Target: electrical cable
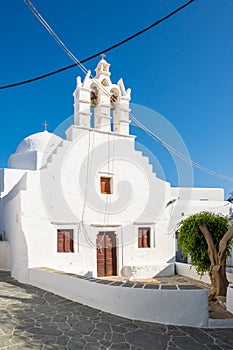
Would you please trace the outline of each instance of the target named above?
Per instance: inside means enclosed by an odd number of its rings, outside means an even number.
[[[190,1],[181,6],[162,18],[156,21],[150,25],[145,28],[126,38],[121,41],[94,54],[80,61],[80,64],[82,64],[97,57],[102,53],[104,52],[106,53],[130,41],[146,32],[150,30],[171,17],[182,10],[196,0],[190,0]],[[77,63],[70,65],[53,71],[36,77],[19,82],[6,85],[2,86],[0,86],[0,90],[19,86],[37,81],[62,72],[70,69],[80,65]],[[33,12],[32,9],[31,5],[34,7],[29,1],[24,1],[31,11]],[[38,12],[36,9],[35,14]]]
[[[211,175],[222,179],[233,183],[233,178],[224,175],[211,170],[192,160],[178,151],[170,145],[162,140],[149,129],[146,127],[136,118],[130,113],[129,115],[134,122],[151,137],[158,142],[172,153],[181,159],[193,166]],[[49,32],[56,41],[72,60],[80,67],[82,71],[90,76],[94,79],[96,83],[105,93],[105,94],[110,95],[108,91],[92,76],[90,71],[87,70],[84,66],[71,52],[56,34],[32,4],[30,0],[24,0],[24,1],[32,12],[38,19],[41,23]],[[139,35],[138,33],[144,32],[156,24],[152,24],[152,25],[134,35]],[[183,8],[195,0],[192,0],[181,7]],[[120,106],[123,111],[124,111],[124,107]],[[178,9],[172,12],[174,13],[178,11]],[[162,20],[156,21],[160,23]],[[171,15],[171,14],[165,17],[171,16]]]
[[[143,130],[150,136],[164,147],[181,159],[204,172],[208,173],[208,174],[222,179],[231,182],[233,182],[233,178],[209,169],[194,161],[190,158],[184,155],[178,151],[170,145],[162,140],[149,129],[146,127],[137,119],[131,114],[130,115],[131,119]]]

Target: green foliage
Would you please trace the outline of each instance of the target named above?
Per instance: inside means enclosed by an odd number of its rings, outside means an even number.
[[[202,275],[210,270],[210,262],[208,254],[208,248],[207,243],[202,233],[199,229],[200,224],[205,224],[212,235],[215,246],[218,252],[220,241],[231,225],[231,222],[226,218],[220,214],[216,214],[208,212],[201,212],[193,215],[180,222],[177,230],[178,242],[178,247],[182,248],[183,256],[186,257],[189,255],[191,260],[191,264],[196,267],[198,273]],[[231,252],[231,248],[233,245],[233,241],[232,239],[228,246],[226,254],[228,258]]]

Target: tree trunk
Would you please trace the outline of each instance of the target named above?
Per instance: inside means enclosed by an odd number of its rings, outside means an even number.
[[[229,283],[226,276],[226,270],[225,266],[217,265],[215,265],[210,267],[209,277],[210,277],[212,288],[213,286],[213,297],[220,296],[226,296],[227,290],[227,288]]]
[[[210,266],[209,277],[210,275],[211,284],[213,288],[213,297],[220,296],[226,296],[227,288],[229,283],[226,276],[226,254],[227,246],[229,242],[233,236],[233,227],[230,228],[225,234],[221,240],[219,244],[219,251],[218,253],[214,244],[212,235],[204,224],[199,227],[201,231],[204,236],[208,246],[208,252],[211,265]]]

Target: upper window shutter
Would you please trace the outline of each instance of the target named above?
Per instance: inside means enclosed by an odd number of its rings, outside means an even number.
[[[105,193],[105,183],[104,178],[101,178],[101,193]]]
[[[111,194],[109,193],[111,193],[110,188],[110,178],[106,178],[105,181],[105,193]]]

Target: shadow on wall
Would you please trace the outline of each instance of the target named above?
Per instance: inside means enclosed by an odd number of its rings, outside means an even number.
[[[6,239],[8,239],[10,243],[10,266],[12,275],[20,281],[24,282],[28,282],[28,247],[25,235],[22,229],[20,213],[21,209],[20,204],[20,198],[16,197],[21,195],[20,194],[21,191],[25,191],[27,188],[27,174],[24,174],[22,177],[9,193],[2,199],[2,206],[4,209],[3,213],[5,217],[4,229],[6,233]]]
[[[163,277],[174,276],[175,272],[175,265],[174,258],[171,258],[168,263],[152,265],[151,266],[145,265],[147,266],[124,266],[121,270],[121,276],[127,277],[130,278],[148,278]]]
[[[7,241],[0,241],[0,270],[6,271],[10,271],[11,270],[10,265],[11,258],[10,255],[10,243]]]

